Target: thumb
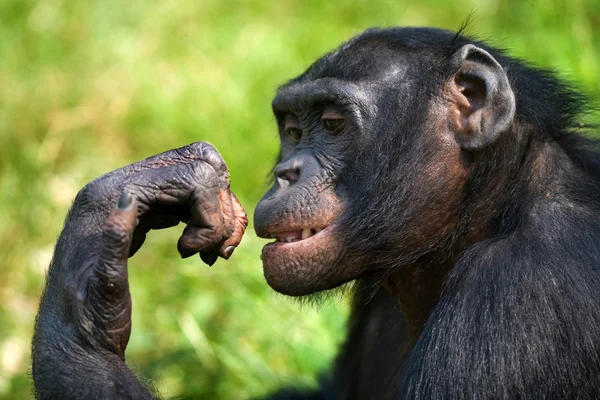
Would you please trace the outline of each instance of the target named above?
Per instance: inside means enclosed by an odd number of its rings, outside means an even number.
[[[125,191],[118,200],[116,206],[108,217],[102,231],[100,254],[93,268],[94,277],[89,292],[88,302],[96,321],[96,327],[100,330],[100,334],[96,339],[104,343],[107,349],[114,352],[123,359],[125,350],[131,333],[131,301],[128,284],[128,278],[127,261],[137,218],[137,206],[132,196]]]
[[[102,293],[109,298],[127,292],[128,282],[127,260],[128,260],[133,233],[135,229],[137,216],[137,205],[132,195],[125,191],[119,198],[115,207],[107,219],[102,231],[100,255],[95,265],[95,274],[100,284]]]

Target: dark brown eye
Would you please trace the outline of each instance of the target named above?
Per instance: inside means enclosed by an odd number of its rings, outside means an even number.
[[[344,120],[338,119],[324,119],[323,122],[324,128],[329,131],[333,131],[340,127],[342,125],[343,121]]]
[[[286,128],[285,132],[295,140],[298,141],[301,139],[302,135],[302,131],[298,128],[292,127],[288,127],[290,128]]]
[[[293,114],[289,114],[285,117],[283,129],[283,133],[291,137],[293,140],[298,141],[302,138],[302,129],[300,128],[300,124],[297,118]]]
[[[324,128],[329,134],[336,135],[342,132],[345,122],[344,116],[334,111],[327,110],[322,114],[321,119]]]

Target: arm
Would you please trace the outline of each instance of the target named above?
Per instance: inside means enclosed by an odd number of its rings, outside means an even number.
[[[142,399],[155,397],[125,365],[125,351],[131,330],[131,301],[128,282],[127,261],[141,246],[149,230],[170,227],[182,222],[187,224],[178,243],[178,250],[183,258],[197,254],[211,266],[218,257],[229,258],[242,237],[247,223],[245,212],[229,188],[229,175],[225,164],[214,147],[206,143],[199,142],[182,148],[166,152],[112,172],[93,181],[79,193],[67,218],[54,253],[36,323],[33,345],[33,377],[37,398],[44,399]]]

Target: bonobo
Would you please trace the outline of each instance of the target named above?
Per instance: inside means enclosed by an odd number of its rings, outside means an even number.
[[[254,226],[259,237],[276,239],[261,252],[266,280],[275,291],[294,296],[306,295],[356,281],[348,337],[331,373],[316,392],[284,390],[271,398],[293,399],[597,398],[600,394],[600,158],[598,143],[584,136],[576,118],[585,111],[585,98],[546,70],[535,69],[463,34],[428,28],[370,29],[315,62],[308,70],[279,89],[272,104],[281,140],[280,159],[274,170],[274,185],[256,207]],[[131,165],[91,182],[78,195],[57,245],[37,321],[33,353],[33,376],[38,398],[152,398],[152,391],[144,387],[123,362],[130,329],[131,300],[128,289],[126,259],[141,246],[147,231],[187,222],[178,250],[186,257],[198,252],[206,262],[229,257],[243,234],[247,218],[230,190],[226,166],[214,148],[202,142]]]

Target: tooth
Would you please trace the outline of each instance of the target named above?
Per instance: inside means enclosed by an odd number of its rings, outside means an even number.
[[[308,238],[312,236],[312,233],[310,229],[303,229],[302,234],[302,238],[303,240]]]
[[[288,237],[284,239],[289,243],[293,242],[295,238],[293,237]]]
[[[324,229],[322,228],[315,228],[315,231],[318,233],[322,231]]]

